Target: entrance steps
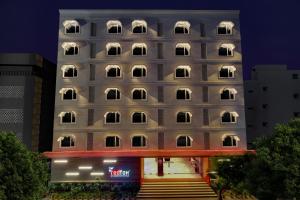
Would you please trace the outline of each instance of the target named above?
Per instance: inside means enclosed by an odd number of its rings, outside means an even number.
[[[217,200],[217,196],[215,193],[207,183],[202,181],[198,181],[200,182],[146,182],[142,183],[139,193],[137,195],[137,199],[140,200],[154,200],[154,199],[158,200],[163,199],[163,200],[174,199],[191,199],[208,200]]]

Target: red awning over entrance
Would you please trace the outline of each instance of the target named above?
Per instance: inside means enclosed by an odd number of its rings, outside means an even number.
[[[42,153],[47,157],[50,158],[56,158],[77,157],[105,157],[109,158],[116,157],[204,157],[225,156],[242,155],[248,153],[255,153],[255,150],[234,149],[204,150],[187,150],[182,149],[178,150],[114,150],[108,151],[110,150],[100,151],[62,151],[46,152]]]

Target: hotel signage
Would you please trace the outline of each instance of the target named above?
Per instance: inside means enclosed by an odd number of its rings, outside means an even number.
[[[115,167],[109,167],[109,171],[110,177],[115,178],[126,177],[130,177],[130,170],[118,169],[113,168]]]

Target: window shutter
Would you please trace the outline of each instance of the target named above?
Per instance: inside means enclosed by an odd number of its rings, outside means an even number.
[[[157,88],[158,94],[157,92],[158,98],[157,96],[158,102],[164,102],[164,95],[163,86],[158,86]]]
[[[157,67],[157,79],[158,81],[162,81],[163,79],[163,64],[158,64]]]
[[[202,79],[203,81],[207,81],[207,64],[203,64],[202,67]]]
[[[208,126],[209,124],[209,116],[208,109],[203,109],[203,125]]]
[[[89,103],[93,103],[94,102],[95,94],[95,87],[93,86],[89,86]]]

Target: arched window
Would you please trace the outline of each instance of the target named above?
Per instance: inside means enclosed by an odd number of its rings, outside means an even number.
[[[138,136],[133,136],[132,139],[132,147],[145,147],[146,145],[146,137],[141,135],[136,135]]]
[[[106,112],[104,116],[105,118],[105,123],[109,124],[112,123],[120,123],[120,113],[118,112],[107,112],[107,114]]]
[[[115,88],[109,88],[105,90],[106,98],[108,100],[116,100],[120,99],[120,93],[119,89]]]
[[[106,147],[119,147],[120,145],[120,138],[117,136],[107,136],[106,139]]]
[[[106,45],[107,55],[120,55],[121,53],[121,45],[118,43],[109,43]]]
[[[191,98],[191,93],[192,93],[190,89],[186,88],[181,88],[177,90],[176,95],[176,99],[181,100],[190,100]]]
[[[61,112],[59,115],[59,116],[61,119],[61,123],[66,124],[71,124],[76,122],[76,113],[72,111],[70,112]]]
[[[178,78],[188,78],[190,77],[191,67],[189,66],[179,66],[176,68],[175,77]]]
[[[77,69],[75,65],[63,65],[61,69],[62,69],[63,73],[63,77],[66,78],[77,77]]]
[[[132,55],[146,55],[147,53],[147,47],[145,43],[134,43],[132,46]]]
[[[177,142],[177,147],[191,147],[192,145],[192,138],[189,136],[180,136],[176,138],[178,139],[177,140],[176,144]]]
[[[222,35],[232,35],[233,31],[234,23],[230,21],[223,21],[221,22],[220,22],[217,28],[217,34]]]
[[[143,112],[134,112],[132,115],[132,123],[146,123],[146,114]]]
[[[116,20],[109,20],[107,23],[107,32],[110,33],[114,33],[118,34],[122,33],[122,25],[120,21]]]
[[[146,75],[146,66],[142,65],[135,65],[134,67],[133,65],[132,72],[132,77],[134,78],[138,78],[145,77]]]
[[[192,116],[190,112],[178,112],[177,115],[177,123],[191,123],[191,118]]]
[[[187,21],[180,21],[176,22],[174,29],[175,34],[189,34],[190,28],[190,23]]]
[[[74,147],[75,145],[75,136],[73,135],[65,135],[67,136],[63,136],[59,137],[57,141],[59,142],[59,146],[62,147]]]
[[[77,94],[75,89],[73,88],[62,88],[60,91],[60,92],[62,96],[62,100],[76,100],[77,98]]]
[[[146,33],[147,31],[147,25],[146,21],[142,20],[134,20],[132,23],[132,32],[135,33]]]
[[[117,65],[109,65],[105,68],[106,72],[106,76],[109,77],[121,77],[121,68]]]
[[[191,48],[189,44],[187,43],[178,43],[177,45],[176,43],[176,48],[175,55],[179,55],[188,56],[190,55],[190,48]]]
[[[236,96],[237,92],[234,88],[225,88],[221,90],[221,100],[234,100],[235,98],[235,94]]]
[[[219,50],[218,52],[219,56],[233,56],[234,54],[234,50],[235,46],[232,44],[221,44],[220,48],[219,46]]]
[[[221,122],[224,123],[236,123],[237,121],[238,114],[235,112],[228,112],[226,111],[222,113],[221,116]]]
[[[65,34],[70,34],[79,33],[80,31],[80,26],[78,22],[79,21],[73,20],[68,20],[64,21],[63,25],[65,29]]]
[[[64,42],[62,45],[63,50],[64,48],[64,55],[78,55],[79,51],[79,47],[78,44],[77,44],[73,42]]]
[[[234,78],[234,74],[236,70],[237,69],[233,66],[222,66],[219,72],[219,77],[222,78]]]
[[[223,145],[224,146],[234,147],[238,146],[238,141],[240,141],[239,137],[235,135],[225,135],[222,137]]]
[[[141,88],[134,88],[132,91],[132,99],[137,100],[146,100],[147,98],[147,93],[145,89]]]

